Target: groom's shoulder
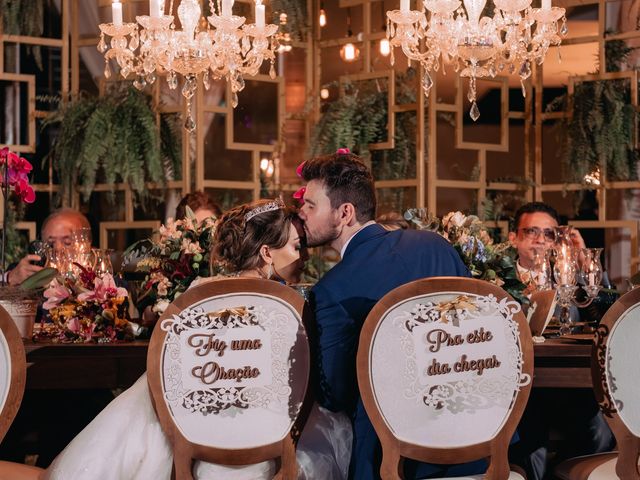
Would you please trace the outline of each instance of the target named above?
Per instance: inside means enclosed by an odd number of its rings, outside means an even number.
[[[433,248],[436,249],[447,249],[451,248],[449,242],[440,235],[434,232],[422,230],[416,230],[409,229],[405,230],[398,230],[390,233],[395,235],[397,238],[397,243],[403,246],[410,245],[415,245]]]

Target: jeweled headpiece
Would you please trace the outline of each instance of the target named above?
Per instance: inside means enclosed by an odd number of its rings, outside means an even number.
[[[278,199],[259,206],[254,208],[245,214],[245,223],[252,219],[254,217],[258,215],[263,213],[280,209],[285,208],[285,204],[282,200],[278,198]]]

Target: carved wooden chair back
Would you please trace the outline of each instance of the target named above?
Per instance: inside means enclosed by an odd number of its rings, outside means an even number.
[[[640,458],[640,383],[638,379],[638,364],[640,364],[640,351],[638,344],[640,337],[640,288],[636,288],[619,298],[605,314],[596,332],[592,358],[592,377],[595,395],[605,418],[612,430],[618,445],[618,458],[615,469],[619,479],[640,479],[640,472],[638,465]]]
[[[230,465],[245,465],[272,459],[281,459],[279,475],[283,478],[297,479],[295,442],[303,426],[309,375],[309,345],[302,319],[304,299],[292,289],[273,281],[254,279],[225,279],[205,283],[189,290],[174,301],[160,318],[151,338],[147,363],[149,385],[157,415],[174,451],[174,471],[177,479],[192,479],[192,459]]]
[[[19,409],[24,392],[26,379],[26,360],[23,342],[20,334],[14,322],[4,308],[0,307],[0,442],[1,442],[14,419]]]
[[[400,478],[401,457],[439,464],[461,463],[491,457],[486,479],[504,480],[511,477],[506,452],[529,396],[533,369],[533,352],[530,331],[519,305],[503,289],[483,281],[463,278],[440,277],[415,281],[395,289],[383,297],[370,312],[362,329],[357,357],[358,382],[365,408],[382,443],[383,457],[381,476],[386,479]]]

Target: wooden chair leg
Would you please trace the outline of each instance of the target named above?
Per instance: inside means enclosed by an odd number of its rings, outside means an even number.
[[[383,455],[381,468],[380,472],[382,480],[398,480],[402,479],[402,466],[401,457],[397,449],[393,448],[389,448],[385,450],[383,448]]]
[[[296,480],[298,475],[298,467],[296,453],[295,443],[292,437],[289,434],[283,441],[283,450],[280,469],[274,478],[274,480]]]

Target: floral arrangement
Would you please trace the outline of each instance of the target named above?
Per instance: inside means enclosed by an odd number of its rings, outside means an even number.
[[[11,255],[11,260],[15,260],[16,256],[7,251],[7,242],[11,243],[14,248],[21,241],[16,234],[15,229],[11,228],[10,222],[15,220],[16,213],[14,208],[9,205],[9,201],[13,192],[13,198],[25,203],[33,203],[36,197],[33,189],[29,183],[28,175],[32,169],[32,165],[24,158],[15,153],[10,151],[8,147],[0,148],[0,185],[4,199],[3,206],[3,221],[9,228],[2,228],[0,260],[3,273],[6,271],[7,258]],[[2,281],[4,285],[4,275]]]
[[[136,271],[146,274],[136,305],[140,312],[150,306],[157,314],[162,314],[169,304],[187,289],[197,277],[207,277],[217,272],[211,272],[209,255],[214,228],[215,218],[210,218],[201,223],[197,221],[191,210],[187,207],[187,217],[182,220],[169,219],[159,230],[153,238],[140,241],[129,247],[125,253],[125,263],[134,263],[137,258]]]
[[[467,216],[458,211],[449,213],[441,219],[430,214],[424,209],[408,209],[403,217],[418,229],[434,231],[449,241],[456,250],[474,278],[488,281],[504,289],[516,300],[522,304],[528,304],[528,299],[525,293],[526,285],[520,281],[517,273],[516,262],[516,249],[507,242],[499,243],[494,242],[484,223],[476,216],[471,215]]]
[[[46,338],[61,342],[80,343],[96,342],[101,343],[133,339],[133,326],[128,319],[128,293],[126,289],[117,286],[112,275],[108,272],[98,276],[95,272],[75,264],[80,273],[76,276],[60,276],[53,280],[44,292],[45,301],[42,307],[49,312],[52,324],[42,323],[40,331],[36,336],[36,340]]]

